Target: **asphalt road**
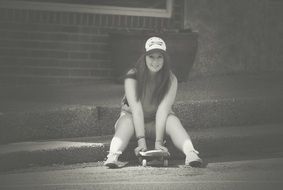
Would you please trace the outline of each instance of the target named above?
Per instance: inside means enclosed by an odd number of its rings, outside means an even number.
[[[254,189],[258,190],[265,189],[283,189],[283,157],[276,158],[260,159],[252,159],[239,161],[213,162],[208,163],[205,168],[187,168],[183,166],[183,161],[171,161],[169,167],[142,167],[131,163],[122,168],[116,169],[107,169],[103,167],[101,163],[77,164],[79,165],[63,166],[42,167],[13,171],[4,173],[0,173],[0,190],[22,189],[35,190],[71,190],[75,189],[77,190],[124,189],[161,189],[163,190],[172,189],[176,190],[181,189],[191,189],[204,190],[215,189],[220,190],[224,189],[235,190]]]

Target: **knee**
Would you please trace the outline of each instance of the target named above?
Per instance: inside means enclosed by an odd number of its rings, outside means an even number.
[[[173,124],[173,126],[177,124],[177,123],[180,124],[180,122],[179,118],[174,115],[170,114],[170,116],[169,114],[166,121],[166,125],[168,126],[172,126]]]
[[[133,119],[131,115],[127,114],[126,114],[122,116],[118,119],[118,120],[115,126],[116,130],[119,126],[126,126],[134,128],[133,127]]]

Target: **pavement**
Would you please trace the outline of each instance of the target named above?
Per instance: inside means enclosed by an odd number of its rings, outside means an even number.
[[[123,91],[123,85],[110,83],[96,83],[94,84],[57,86],[0,86],[0,93],[0,172],[21,168],[57,164],[68,164],[101,161],[105,158],[114,131],[113,126],[119,114],[119,106]],[[179,83],[178,92],[174,109],[189,133],[195,145],[204,159],[226,155],[263,155],[283,152],[283,148],[277,144],[282,144],[283,128],[283,76],[279,73],[266,74],[232,75],[210,77],[203,79],[196,79],[183,83]],[[135,142],[133,141],[123,156],[124,160],[133,159],[133,153],[131,149],[135,147]],[[169,150],[173,152],[174,159],[182,158],[182,154],[174,149],[173,145],[168,142]]]
[[[64,166],[60,165],[52,166],[23,169],[4,173],[0,173],[0,189],[11,190],[15,190],[19,189],[24,190],[70,190],[74,189],[79,190],[86,190],[129,189],[133,190],[144,189],[160,189],[165,190],[178,189],[206,190],[223,189],[236,190],[240,189],[245,190],[260,190],[271,189],[276,190],[282,189],[283,181],[283,156],[279,157],[265,158],[258,159],[249,157],[241,158],[238,155],[237,161],[230,160],[228,161],[210,160],[205,168],[188,168],[183,166],[183,160],[175,160],[169,163],[169,167],[142,167],[132,163],[127,164],[127,166],[119,169],[110,170],[103,167],[101,162],[96,162],[72,165]]]

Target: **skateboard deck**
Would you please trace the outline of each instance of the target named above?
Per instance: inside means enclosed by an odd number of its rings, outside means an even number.
[[[149,151],[143,152],[139,152],[138,158],[140,162],[144,167],[148,165],[150,165],[150,161],[159,161],[159,163],[163,163],[163,166],[168,166],[168,160],[170,156],[170,153],[166,151],[158,150],[151,150]]]

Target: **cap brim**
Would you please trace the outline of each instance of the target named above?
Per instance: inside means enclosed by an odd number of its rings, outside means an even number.
[[[148,51],[146,51],[146,54],[154,53],[155,52],[159,52],[163,53],[167,52],[162,49],[152,49]]]

